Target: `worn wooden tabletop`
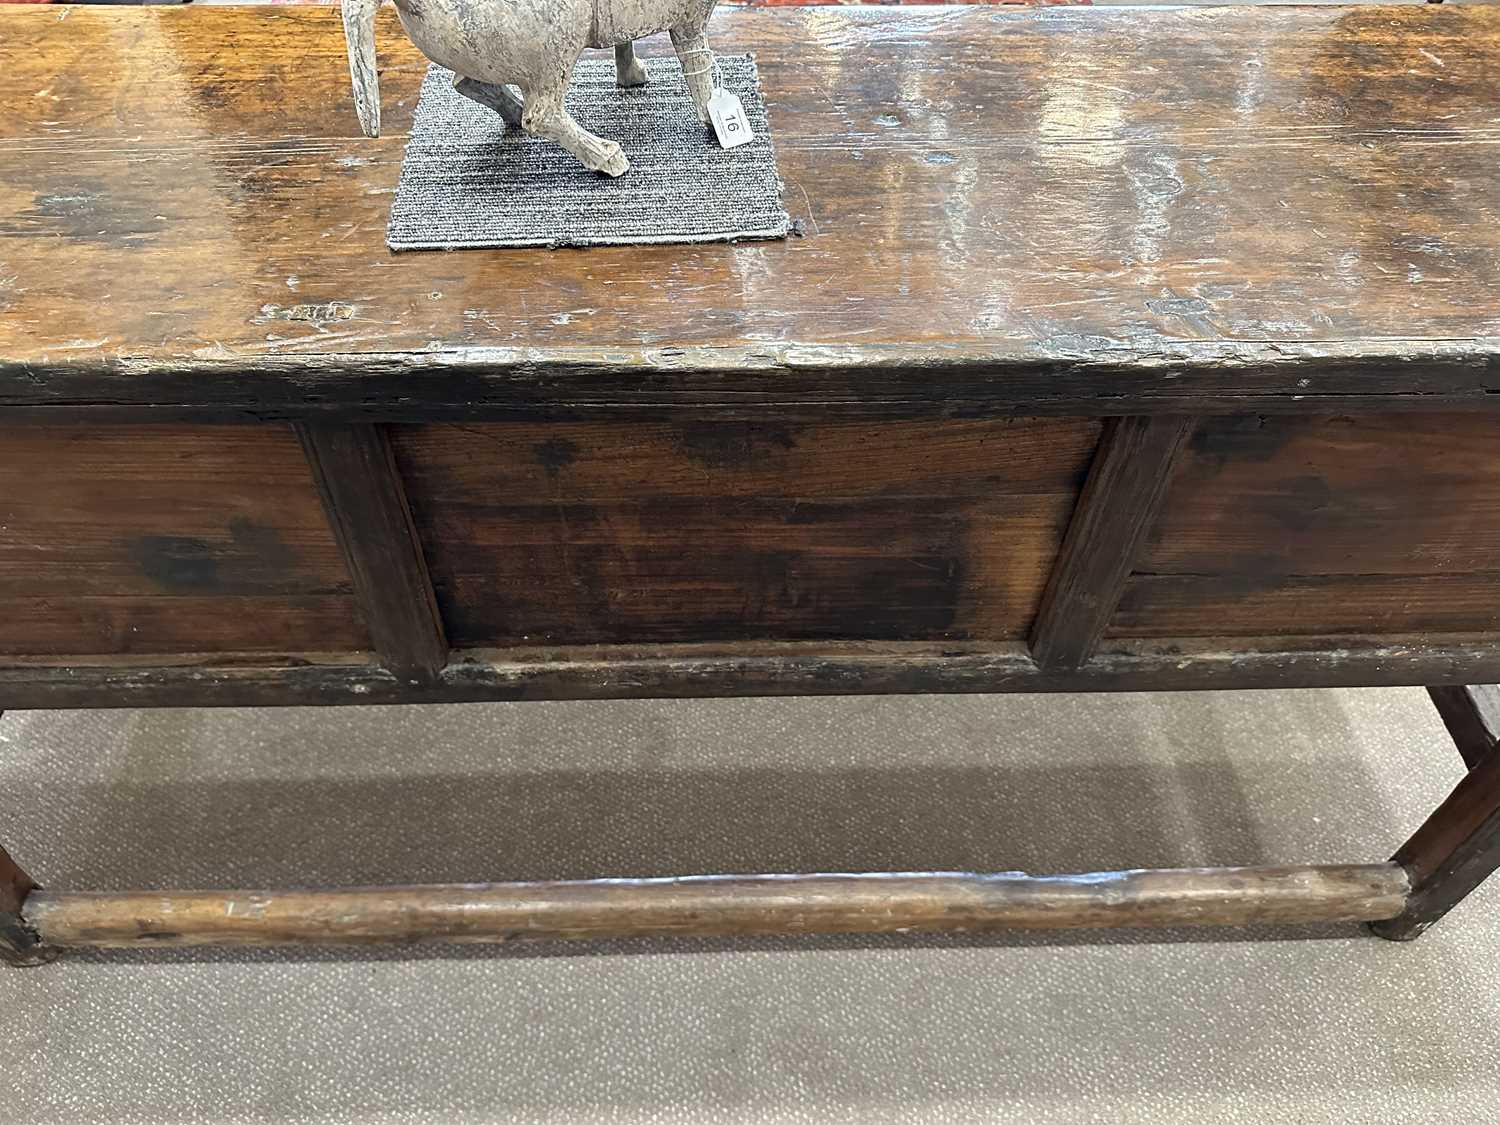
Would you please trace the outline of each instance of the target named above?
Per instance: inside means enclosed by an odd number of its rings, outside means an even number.
[[[0,56],[0,406],[319,401],[357,392],[361,400],[514,396],[517,387],[599,403],[650,396],[770,401],[1005,400],[1015,407],[1088,394],[1244,400],[1291,395],[1481,398],[1500,386],[1500,8],[1448,6],[1167,10],[822,9],[721,12],[715,34],[722,49],[754,49],[760,62],[789,208],[806,234],[780,243],[390,255],[383,234],[423,63],[386,7],[379,32],[386,135],[359,136],[336,9],[42,8],[7,12]]]

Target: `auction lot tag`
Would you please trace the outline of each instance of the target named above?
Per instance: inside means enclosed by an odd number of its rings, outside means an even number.
[[[708,104],[711,122],[721,146],[727,150],[751,142],[754,138],[741,101],[736,95],[720,87],[715,91]]]

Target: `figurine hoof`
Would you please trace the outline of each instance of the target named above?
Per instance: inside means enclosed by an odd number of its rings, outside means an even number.
[[[635,66],[617,73],[617,85],[622,88],[640,87],[649,84],[650,78],[644,66],[638,60]]]
[[[617,178],[625,174],[630,168],[629,162],[622,149],[615,145],[614,152],[603,161],[597,170],[613,178]]]

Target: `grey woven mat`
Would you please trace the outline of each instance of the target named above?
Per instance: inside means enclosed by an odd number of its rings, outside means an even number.
[[[508,128],[499,114],[456,93],[448,71],[432,65],[424,80],[391,214],[387,242],[392,250],[670,243],[785,237],[789,229],[755,62],[749,55],[719,57],[721,83],[740,97],[756,138],[753,143],[725,151],[698,120],[676,59],[644,59],[652,82],[640,88],[617,88],[612,57],[581,59],[567,102],[582,127],[621,144],[633,166],[617,180],[586,169],[559,146]]]

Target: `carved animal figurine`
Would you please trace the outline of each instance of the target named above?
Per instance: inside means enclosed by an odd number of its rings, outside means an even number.
[[[622,87],[646,84],[647,72],[634,52],[634,39],[668,29],[701,121],[709,122],[708,104],[713,92],[713,56],[707,41],[706,26],[717,0],[395,0],[401,24],[417,47],[431,60],[453,71],[456,90],[500,113],[510,125],[560,144],[590,169],[620,177],[630,165],[618,143],[586,132],[568,113],[563,102],[577,61],[584,47],[614,47],[618,82]],[[374,45],[375,12],[381,0],[341,0],[357,112],[365,135],[379,136],[379,94]],[[516,84],[522,93],[519,98],[507,84]]]

